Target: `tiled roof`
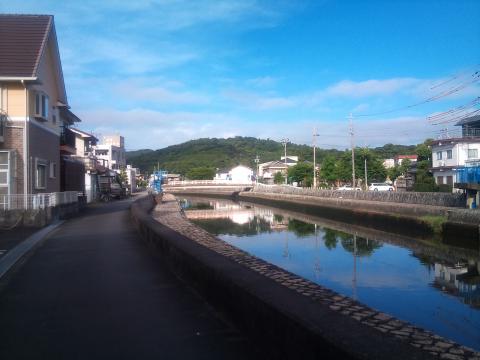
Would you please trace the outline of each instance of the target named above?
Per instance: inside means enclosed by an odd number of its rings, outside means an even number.
[[[37,68],[53,22],[53,16],[47,15],[10,15],[2,14],[0,17],[0,77],[36,77]]]

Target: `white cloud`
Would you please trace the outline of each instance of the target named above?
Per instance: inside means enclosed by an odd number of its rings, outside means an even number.
[[[293,107],[297,105],[296,101],[292,98],[272,95],[262,95],[250,92],[230,90],[223,92],[224,97],[229,100],[241,105],[244,107],[255,110],[269,110],[289,108]]]
[[[324,92],[325,95],[330,97],[335,96],[351,97],[356,98],[374,96],[383,96],[390,95],[417,85],[421,80],[413,78],[393,78],[382,80],[372,79],[364,81],[356,82],[348,80],[341,81],[327,88]]]
[[[164,84],[168,86],[173,86],[176,90],[172,90],[165,87],[157,86],[148,86],[137,80],[133,81],[124,81],[112,86],[117,94],[121,95],[126,99],[154,102],[157,104],[195,104],[193,105],[208,104],[210,101],[209,96],[203,95],[188,91],[177,90],[182,87],[180,83],[173,82],[168,81]]]

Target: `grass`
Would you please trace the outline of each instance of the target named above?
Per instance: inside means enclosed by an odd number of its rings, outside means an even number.
[[[432,229],[435,235],[436,234],[441,234],[442,232],[442,226],[447,220],[446,216],[425,215],[425,216],[420,217],[420,218],[423,222],[428,224]]]

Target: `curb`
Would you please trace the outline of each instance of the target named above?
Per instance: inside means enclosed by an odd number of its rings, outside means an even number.
[[[34,248],[38,244],[42,241],[53,231],[65,222],[63,221],[59,221],[44,228],[33,234],[12,249],[5,255],[0,258],[0,279],[26,254]]]

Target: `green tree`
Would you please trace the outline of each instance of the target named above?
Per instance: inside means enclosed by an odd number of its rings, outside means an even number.
[[[121,168],[120,170],[119,179],[122,185],[128,184],[128,177],[125,168]]]
[[[191,168],[187,173],[186,175],[189,180],[211,180],[214,178],[215,174],[215,169],[208,167],[194,167],[196,168]]]
[[[292,182],[296,182],[304,186],[311,186],[313,182],[313,165],[309,163],[298,163],[297,165],[293,166],[288,169],[288,177]]]
[[[285,180],[285,178],[281,172],[276,172],[274,176],[274,183],[277,184],[283,184]]]
[[[336,163],[336,159],[332,156],[326,156],[321,165],[320,174],[320,178],[327,182],[328,183],[334,183],[337,179]]]

